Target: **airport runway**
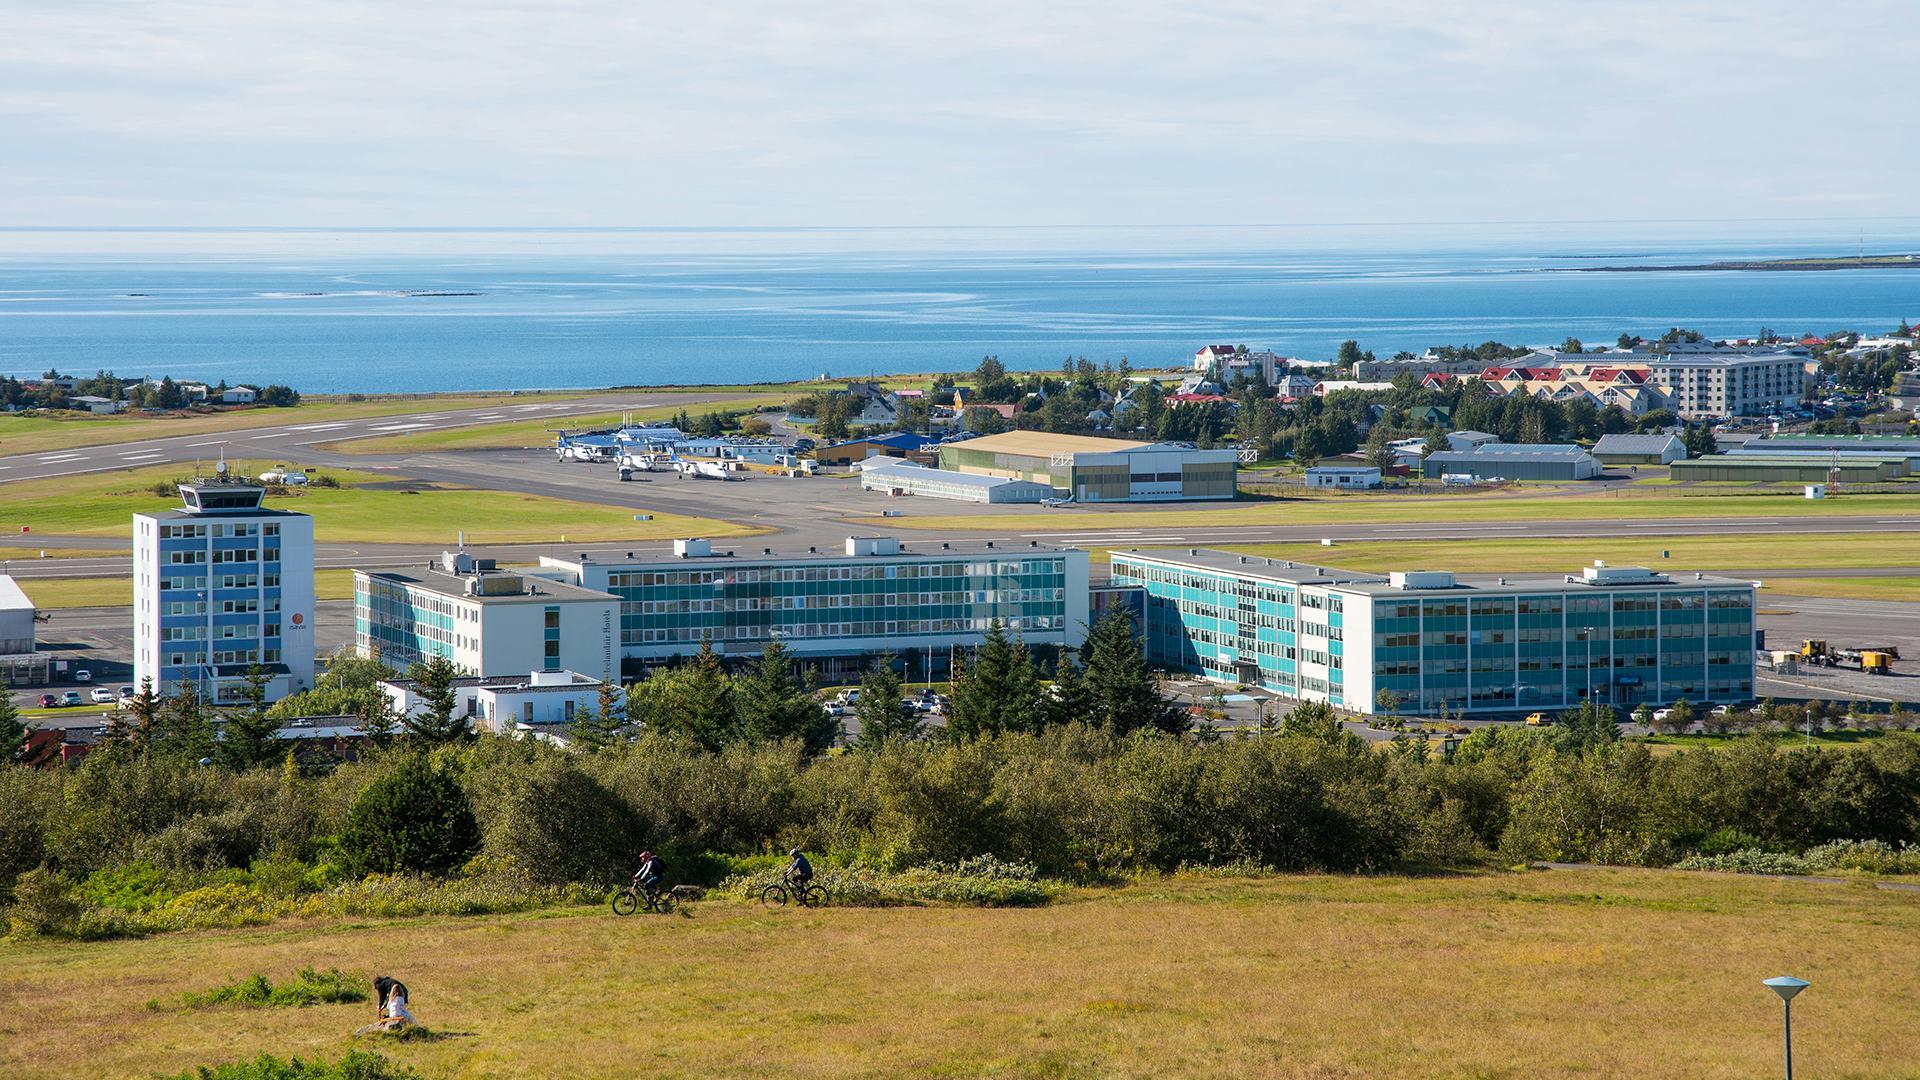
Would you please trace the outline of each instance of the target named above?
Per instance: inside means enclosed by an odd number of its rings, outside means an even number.
[[[330,422],[297,422],[297,412],[288,424],[160,438],[135,442],[70,447],[62,450],[0,457],[0,483],[186,461],[211,461],[223,452],[233,458],[311,459],[307,446],[346,439],[428,431],[624,409],[690,406],[742,397],[739,393],[694,392],[636,393],[550,398],[476,408],[400,414]],[[355,459],[336,455],[328,457],[339,465]]]

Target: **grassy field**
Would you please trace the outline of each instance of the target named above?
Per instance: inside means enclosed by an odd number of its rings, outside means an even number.
[[[1726,569],[1873,569],[1904,557],[1889,546],[1888,534],[1806,534],[1789,537],[1744,535],[1607,538],[1450,540],[1444,541],[1347,541],[1330,548],[1316,543],[1224,544],[1223,549],[1254,555],[1377,572],[1421,566],[1467,573],[1572,572],[1598,558],[1617,565],[1641,565],[1675,571]],[[1767,583],[1784,591],[1797,591],[1802,582],[1784,577]],[[1920,566],[1920,542],[1907,559]],[[1859,580],[1900,581],[1884,578]]]
[[[20,583],[38,610],[48,610],[93,607],[124,607],[132,604],[132,579],[128,576],[23,579]],[[317,600],[352,599],[352,571],[343,569],[316,570],[315,581]]]
[[[747,412],[762,404],[777,404],[784,399],[779,395],[760,395],[719,401],[698,405],[663,407],[565,417],[564,422],[550,416],[523,421],[389,435],[324,444],[324,448],[350,454],[378,454],[456,450],[518,448],[553,445],[556,428],[580,429],[618,426],[626,416],[642,422],[668,420],[684,409],[694,417],[709,412]]]
[[[311,398],[292,408],[255,408],[224,412],[154,417],[130,415],[110,416],[76,413],[32,415],[0,415],[0,455],[68,449],[78,446],[107,445],[156,438],[226,432],[259,427],[372,418],[397,414],[520,404],[553,399],[590,398],[608,391],[566,391],[549,393],[388,396],[353,402],[337,397]],[[586,399],[580,407],[590,410],[594,402]]]
[[[1887,576],[1883,577],[1839,578],[1781,578],[1768,580],[1768,590],[1790,596],[1806,596],[1830,598],[1920,602],[1920,577]]]
[[[325,469],[317,472],[340,481],[340,489],[310,487],[269,499],[269,505],[314,515],[316,538],[322,542],[452,543],[462,529],[471,543],[640,540],[692,535],[719,537],[753,535],[762,530],[721,521],[658,513],[649,522],[635,522],[633,510],[528,495],[421,485],[403,491],[404,478],[391,473]],[[178,501],[152,494],[151,486],[192,472],[178,465],[158,465],[138,469],[18,482],[0,487],[0,531],[15,533],[23,526],[47,535],[127,535],[133,512],[170,508]],[[242,474],[269,467],[269,462],[236,461],[232,467]],[[377,482],[381,488],[356,487]]]
[[[1048,513],[854,518],[857,524],[893,529],[1002,530],[1117,528],[1172,528],[1373,523],[1415,523],[1673,519],[1695,521],[1735,517],[1868,516],[1899,517],[1920,516],[1920,498],[1904,495],[1860,495],[1828,500],[1807,500],[1797,495],[1711,496],[1664,495],[1624,488],[1621,493],[1553,497],[1494,495],[1431,497],[1332,496],[1252,503],[1242,506],[1139,511],[1062,508]]]
[[[432,1076],[1179,1077],[1373,1078],[1685,1077],[1711,1080],[1778,1075],[1780,1006],[1759,980],[1789,971],[1814,983],[1795,1006],[1796,1059],[1805,1076],[1913,1077],[1911,1002],[1920,990],[1920,895],[1747,878],[1626,871],[1554,871],[1454,877],[1301,877],[1256,881],[1162,881],[1094,893],[1042,910],[912,908],[769,912],[730,903],[696,904],[689,917],[614,918],[599,912],[268,927],[106,943],[10,945],[6,959],[12,1008],[0,1020],[0,1074],[24,1078],[146,1075],[266,1053],[334,1057],[363,1042],[348,1034],[370,1015],[368,1005],[184,1012],[145,1006],[259,971],[277,980],[306,965],[397,975],[411,986],[414,1013],[443,1039],[374,1046]]]

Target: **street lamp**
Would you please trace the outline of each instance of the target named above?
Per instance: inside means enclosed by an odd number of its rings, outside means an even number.
[[[1782,999],[1784,1010],[1784,1026],[1785,1072],[1786,1080],[1792,1080],[1791,1001],[1800,992],[1810,984],[1806,981],[1791,977],[1781,976],[1764,980],[1763,984],[1773,990]]]

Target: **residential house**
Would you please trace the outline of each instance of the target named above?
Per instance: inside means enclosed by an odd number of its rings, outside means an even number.
[[[91,395],[79,395],[69,399],[71,406],[76,409],[104,415],[121,412],[122,402],[113,399]]]
[[[243,385],[228,388],[221,393],[221,403],[228,405],[247,405],[255,403],[258,397],[258,391],[252,387]]]

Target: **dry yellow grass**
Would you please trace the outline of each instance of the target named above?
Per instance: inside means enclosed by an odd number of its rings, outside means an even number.
[[[1161,1077],[1758,1077],[1778,1074],[1779,1005],[1758,980],[1788,972],[1814,981],[1796,1009],[1796,1058],[1805,1076],[1915,1076],[1912,1003],[1920,992],[1920,895],[1792,882],[1629,871],[1554,872],[1441,878],[1300,877],[1269,881],[1167,881],[1095,893],[1043,910],[901,909],[766,912],[737,904],[698,904],[690,917],[524,916],[280,927],[97,944],[12,946],[3,959],[12,1007],[0,1012],[0,1074],[22,1077],[140,1075],[268,1052],[338,1056],[367,1006],[275,1011],[154,1012],[143,1004],[259,971],[278,978],[306,964],[396,974],[410,984],[421,1021],[452,1038],[382,1048],[430,1076]]]

